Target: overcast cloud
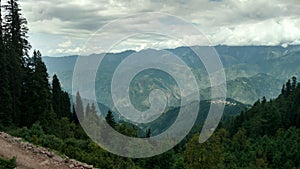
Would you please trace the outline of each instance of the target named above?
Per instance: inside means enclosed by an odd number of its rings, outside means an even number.
[[[55,0],[48,1],[44,0],[35,1],[33,0],[22,0],[20,1],[23,12],[29,23],[30,33],[30,39],[33,47],[41,50],[44,55],[58,56],[63,55],[76,54],[80,53],[87,39],[96,31],[105,25],[121,17],[147,12],[161,12],[177,16],[194,25],[205,34],[212,45],[224,44],[229,45],[277,45],[300,44],[300,0],[186,0],[167,0],[163,2],[159,0],[75,0],[71,1]],[[171,48],[183,45],[175,40],[154,36],[137,36],[122,41],[114,51],[119,51],[129,49],[139,50],[147,48]],[[109,37],[128,34],[128,28],[135,29],[143,29],[150,25],[148,24],[167,27],[171,25],[184,28],[183,26],[176,24],[166,18],[145,18],[145,20],[137,19],[129,20],[120,24],[109,32],[103,32],[103,40],[109,41]],[[94,52],[102,52],[101,47]],[[191,42],[193,40],[191,36],[187,36]],[[197,41],[192,43],[197,45]]]

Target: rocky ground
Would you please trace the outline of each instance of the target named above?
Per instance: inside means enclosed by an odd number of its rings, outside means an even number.
[[[20,138],[16,138],[0,131],[0,157],[9,159],[15,157],[16,157],[17,161],[17,169],[91,169],[94,167],[71,159],[67,157],[61,157],[57,155],[53,152],[47,149],[33,145],[27,142],[22,142]]]

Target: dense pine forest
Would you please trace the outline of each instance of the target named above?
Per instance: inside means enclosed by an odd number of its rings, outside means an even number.
[[[202,144],[198,142],[199,135],[194,131],[176,147],[165,153],[154,157],[142,159],[133,159],[116,156],[104,150],[88,138],[78,123],[87,116],[97,116],[95,103],[89,103],[85,108],[80,93],[77,93],[76,100],[72,103],[68,93],[63,90],[57,75],[52,76],[50,84],[46,66],[42,60],[42,54],[37,50],[30,54],[31,47],[28,37],[27,21],[23,16],[18,0],[10,0],[3,6],[0,0],[1,10],[0,24],[0,126],[0,130],[21,138],[34,144],[49,148],[67,156],[92,165],[97,168],[114,169],[178,169],[225,168],[300,168],[300,86],[295,76],[283,85],[281,93],[276,99],[267,100],[263,98],[259,99],[252,107],[231,118],[227,119],[220,124],[218,129],[208,141]],[[152,137],[150,128],[141,135],[136,126],[115,120],[112,112],[108,111],[105,120],[116,130],[131,137]],[[16,159],[6,160],[0,158],[0,168],[10,167],[14,168]]]

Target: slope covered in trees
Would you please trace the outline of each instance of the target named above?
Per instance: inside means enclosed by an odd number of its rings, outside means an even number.
[[[88,138],[78,123],[87,120],[101,118],[97,113],[95,103],[90,103],[85,106],[79,92],[72,108],[69,96],[61,87],[59,80],[55,74],[50,85],[46,67],[39,51],[35,51],[31,57],[29,53],[30,44],[27,40],[27,20],[22,16],[20,7],[17,0],[9,0],[7,4],[1,7],[1,13],[6,15],[0,17],[0,102],[0,129],[38,145],[50,148],[68,156],[100,168],[117,169],[154,169],[180,169],[219,168],[300,168],[300,162],[300,87],[295,76],[284,85],[278,98],[268,101],[264,98],[256,102],[251,109],[245,111],[235,117],[226,117],[226,122],[222,123],[212,137],[205,143],[199,145],[198,134],[188,137],[171,150],[165,153],[151,158],[141,159],[133,159],[116,156],[104,150]],[[151,126],[142,132],[137,126],[116,120],[113,112],[109,111],[106,115],[106,121],[116,130],[123,134],[134,137],[151,137],[155,132]],[[0,159],[1,166],[10,165],[15,162]],[[238,110],[228,110],[230,114]],[[164,127],[164,121],[160,121],[160,125]]]
[[[135,168],[134,162],[130,159],[123,160],[123,158],[109,154],[103,150],[89,139],[79,124],[79,120],[83,120],[86,115],[96,115],[94,102],[87,110],[91,112],[84,112],[81,98],[79,92],[72,112],[70,99],[68,93],[62,90],[60,82],[55,74],[52,79],[52,84],[49,84],[49,77],[46,66],[42,60],[42,54],[38,51],[34,51],[31,57],[29,51],[31,47],[27,39],[27,21],[22,15],[18,0],[10,0],[3,6],[0,1],[1,10],[0,35],[0,124],[0,130],[5,131],[31,142],[40,145],[56,150],[69,156],[95,165],[102,168]],[[10,161],[1,160],[1,167]],[[79,110],[79,119],[75,113],[75,109]],[[130,131],[130,128],[125,127],[124,131]],[[119,129],[122,127],[115,126]]]
[[[29,51],[31,46],[27,39],[27,33],[28,31],[26,19],[22,16],[18,1],[19,0],[9,0],[6,4],[1,6],[0,45],[0,56],[1,76],[0,81],[1,91],[0,104],[1,108],[0,115],[0,129],[6,129],[12,127],[30,127],[38,121],[43,124],[43,128],[48,132],[54,132],[53,128],[51,129],[56,120],[65,117],[71,117],[70,112],[70,101],[69,97],[65,92],[61,90],[58,79],[54,75],[54,79],[52,86],[49,83],[49,79],[46,66],[42,60],[42,54],[38,51],[34,51],[32,56],[29,56]],[[5,13],[5,17],[1,15]]]
[[[280,96],[273,100],[268,101],[264,98],[256,102],[251,109],[241,113],[240,115],[227,122],[224,126],[219,128],[217,132],[206,142],[203,144],[198,144],[198,135],[196,135],[190,140],[184,153],[187,166],[192,169],[205,168],[300,168],[300,131],[299,126],[300,118],[300,85],[296,83],[296,79],[294,76],[292,81],[289,80],[283,88]]]

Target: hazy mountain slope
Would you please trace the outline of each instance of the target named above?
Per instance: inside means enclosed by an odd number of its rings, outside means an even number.
[[[272,76],[265,74],[261,73],[253,76],[249,78],[244,77],[240,77],[233,80],[227,81],[227,98],[233,98],[239,102],[252,104],[260,98],[264,96],[269,99],[269,98],[273,98],[277,97],[280,93],[280,90],[283,84],[281,80],[279,80]],[[208,89],[203,90],[201,94],[205,98],[209,98],[211,88],[206,88]]]
[[[296,75],[300,74],[300,46],[290,46],[286,48],[279,46],[216,46],[215,48],[219,55],[224,66],[228,83],[228,97],[233,98],[244,103],[251,104],[256,100],[264,95],[268,98],[275,97],[278,93],[278,89],[280,89],[287,78]],[[131,84],[130,96],[134,105],[140,109],[145,109],[149,106],[148,99],[148,95],[150,91],[156,88],[161,88],[168,94],[168,99],[172,101],[169,106],[176,106],[178,101],[178,88],[174,80],[167,74],[161,71],[155,70],[145,71],[137,75]],[[119,53],[109,53],[103,60],[97,73],[96,82],[96,90],[98,101],[110,107],[113,107],[112,100],[110,92],[111,80],[114,72],[120,63],[128,56],[132,54],[137,54],[143,57],[160,56],[164,53],[160,50],[149,50],[139,51],[141,52],[127,51]],[[166,50],[171,54],[174,54],[181,58],[192,70],[196,77],[199,87],[202,91],[201,95],[208,99],[209,93],[208,88],[210,83],[205,68],[199,59],[189,47],[179,47],[179,48]],[[43,59],[47,65],[49,74],[52,75],[56,73],[61,81],[63,88],[71,93],[72,79],[72,74],[76,60],[76,56],[71,56],[62,58],[44,57]],[[185,79],[185,74],[178,74]],[[100,55],[92,55],[91,57],[96,57]]]
[[[154,121],[150,123],[141,125],[139,127],[143,128],[145,130],[148,128],[152,129],[151,130],[153,135],[156,135],[168,129],[175,121],[180,110],[180,106],[175,108],[171,109],[165,113],[160,117]],[[227,99],[224,110],[222,120],[226,120],[230,118],[239,114],[247,108],[250,106],[246,105],[232,99]],[[200,132],[201,128],[198,126],[202,126],[207,116],[211,103],[211,101],[209,101],[205,100],[200,102],[198,115],[194,125],[195,126],[193,130],[194,131]],[[214,102],[211,104],[219,104],[215,102]],[[185,105],[188,106],[190,105]]]

